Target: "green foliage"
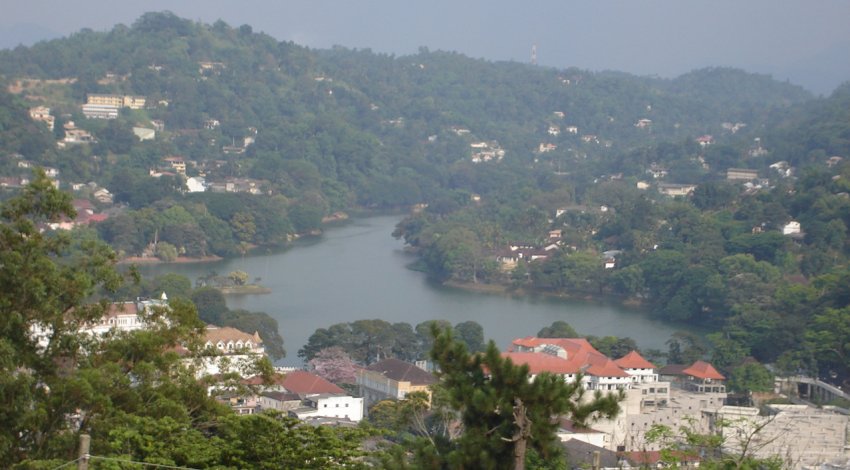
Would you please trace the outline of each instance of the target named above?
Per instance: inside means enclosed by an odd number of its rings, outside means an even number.
[[[113,331],[98,340],[78,333],[81,325],[101,317],[108,303],[91,301],[99,289],[114,290],[122,280],[113,268],[115,254],[97,242],[72,245],[66,233],[45,234],[36,229],[38,223],[73,214],[68,195],[58,192],[41,172],[20,195],[2,204],[0,232],[0,279],[17,294],[0,298],[0,396],[6,405],[0,411],[0,458],[6,466],[25,468],[54,468],[74,460],[80,432],[91,435],[91,455],[104,458],[192,468],[364,468],[366,452],[361,445],[369,431],[305,425],[278,415],[238,416],[209,396],[206,383],[199,381],[174,351],[178,344],[196,352],[204,325],[191,302],[176,295],[167,306],[150,312],[148,329],[126,332]],[[45,343],[38,343],[37,327],[43,328]],[[213,298],[206,308],[216,306]],[[277,332],[276,323],[267,326]]]
[[[327,328],[319,328],[310,337],[306,345],[298,351],[298,356],[310,361],[325,349],[339,347],[356,362],[362,364],[369,364],[386,357],[393,357],[410,362],[425,358],[433,343],[431,330],[434,325],[440,328],[452,328],[451,323],[443,320],[433,320],[420,323],[414,328],[403,322],[392,324],[382,320],[360,320],[349,323],[334,324]],[[453,327],[457,336],[472,352],[484,349],[483,328],[475,322],[468,321],[459,323]]]
[[[527,366],[516,366],[508,359],[503,359],[493,341],[482,354],[471,355],[462,343],[455,341],[449,330],[439,331],[436,327],[432,330],[436,337],[432,351],[432,358],[439,367],[440,387],[444,392],[447,406],[455,410],[462,425],[463,434],[449,442],[429,440],[420,441],[424,449],[416,450],[414,459],[417,466],[436,465],[458,468],[515,468],[516,462],[525,462],[527,449],[536,451],[542,459],[557,461],[560,457],[555,435],[556,425],[551,417],[565,415],[579,423],[584,423],[596,416],[614,417],[619,410],[619,396],[612,394],[603,397],[599,391],[591,400],[582,401],[584,390],[580,382],[565,383],[562,377],[544,373],[529,381]]]
[[[158,242],[156,246],[155,255],[161,260],[165,262],[172,262],[176,260],[178,256],[177,248],[173,245],[167,242]]]
[[[733,369],[729,378],[728,385],[731,391],[747,393],[750,392],[768,392],[773,390],[774,386],[774,374],[762,365],[757,363],[747,363]]]
[[[576,330],[566,322],[562,321],[555,321],[550,326],[542,328],[537,334],[538,337],[543,338],[576,338],[580,337]]]

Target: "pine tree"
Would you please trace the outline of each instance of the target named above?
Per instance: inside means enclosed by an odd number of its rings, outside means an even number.
[[[492,340],[483,354],[470,354],[463,343],[455,340],[449,330],[435,331],[436,338],[431,355],[440,370],[440,395],[445,397],[447,405],[457,413],[462,433],[442,449],[433,449],[431,453],[418,448],[415,455],[426,455],[431,459],[426,465],[430,467],[497,469],[505,468],[524,469],[528,451],[533,450],[547,460],[557,460],[559,453],[556,444],[557,417],[567,417],[580,425],[597,416],[612,417],[618,413],[621,395],[596,393],[592,398],[584,396],[585,391],[579,380],[567,384],[561,376],[544,373],[529,381],[529,368],[525,365],[514,365],[510,359],[502,357]]]

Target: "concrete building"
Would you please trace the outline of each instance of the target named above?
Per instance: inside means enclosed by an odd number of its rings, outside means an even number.
[[[55,121],[55,117],[50,114],[50,108],[43,106],[36,106],[29,109],[30,118],[34,121],[41,122],[45,123],[50,131],[54,130]]]
[[[117,119],[119,114],[119,107],[117,106],[106,104],[93,104],[90,103],[82,105],[82,114],[88,119]]]
[[[319,394],[307,396],[302,402],[303,406],[289,410],[289,415],[302,420],[318,417],[346,419],[355,422],[362,420],[364,413],[364,397],[357,398],[344,394]]]
[[[752,169],[728,168],[726,178],[729,181],[750,181],[758,179],[758,171]]]
[[[408,393],[423,391],[430,397],[430,386],[436,382],[436,378],[430,373],[410,363],[396,359],[390,358],[378,362],[358,371],[356,380],[364,400],[364,406],[366,410],[377,402],[387,399],[404,399]]]
[[[658,185],[658,191],[662,194],[668,196],[674,197],[679,196],[688,196],[693,193],[697,186],[696,184],[683,184],[663,183]]]
[[[767,405],[767,413],[762,414],[755,408],[723,406],[712,415],[712,430],[723,437],[723,449],[725,453],[736,455],[746,454],[757,458],[780,457],[788,468],[821,468],[835,462],[846,465],[850,456],[850,446],[848,446],[848,428],[850,421],[847,410],[834,407],[815,408],[807,405]]]
[[[106,94],[87,94],[87,105],[97,105],[112,106],[116,108],[126,107],[132,109],[144,109],[146,102],[146,97],[142,96]]]
[[[634,351],[614,361],[599,352],[584,338],[544,338],[528,337],[514,340],[510,351],[503,354],[515,363],[528,365],[531,379],[544,372],[561,375],[566,381],[575,380],[580,376],[584,389],[609,393],[621,391],[625,394],[620,413],[615,419],[601,420],[592,424],[593,432],[584,434],[563,427],[559,432],[562,439],[587,437],[586,441],[617,452],[659,450],[659,445],[646,442],[645,433],[655,425],[666,425],[674,429],[686,424],[694,427],[697,432],[710,432],[710,415],[723,406],[726,396],[723,378],[711,365],[700,361],[689,366],[681,366],[672,381],[667,381],[654,365]]]

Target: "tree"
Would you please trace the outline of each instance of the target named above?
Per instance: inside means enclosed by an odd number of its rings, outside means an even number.
[[[239,270],[235,270],[228,274],[228,279],[234,284],[240,286],[245,285],[249,277],[247,273],[243,271]]]
[[[730,375],[728,383],[730,390],[741,393],[754,392],[768,392],[773,390],[774,382],[774,375],[765,367],[759,363],[751,362],[737,367],[733,369]]]
[[[173,245],[167,242],[158,242],[156,246],[156,257],[165,262],[172,262],[176,260],[178,256],[177,248]]]
[[[40,233],[36,225],[63,216],[74,217],[69,196],[57,191],[43,173],[38,173],[31,184],[18,196],[7,201],[0,212],[0,281],[16,295],[0,296],[0,396],[7,405],[0,410],[0,461],[9,464],[25,461],[34,462],[70,457],[75,449],[77,432],[92,434],[92,448],[111,456],[108,431],[131,427],[134,432],[149,436],[170,419],[181,420],[179,428],[189,427],[192,419],[207,421],[216,405],[206,395],[205,388],[180,367],[180,358],[171,351],[178,344],[190,345],[203,328],[190,303],[178,299],[171,302],[169,308],[151,311],[147,330],[112,334],[99,340],[78,333],[82,325],[102,318],[107,302],[89,303],[90,297],[101,289],[114,292],[122,280],[114,269],[115,254],[104,245],[91,241],[74,246],[66,233]],[[156,419],[156,425],[138,417]],[[71,416],[79,417],[72,427]],[[198,436],[189,431],[187,439]]]
[[[754,469],[779,470],[787,467],[780,456],[761,458],[754,457],[758,452],[771,444],[785,433],[773,434],[766,432],[778,415],[746,417],[736,419],[717,419],[714,424],[715,432],[707,434],[699,432],[693,421],[687,421],[676,430],[666,425],[654,424],[646,433],[647,441],[661,448],[660,453],[662,461],[675,467],[687,457],[700,459],[700,467],[706,467],[710,469]]]
[[[203,287],[193,291],[191,295],[191,299],[195,305],[200,318],[207,323],[215,324],[219,324],[222,317],[228,310],[224,296],[219,289],[211,287]]]
[[[538,337],[543,338],[577,338],[581,336],[573,328],[573,327],[564,321],[555,321],[550,326],[542,328],[537,334]]]
[[[454,333],[456,337],[466,345],[468,350],[473,353],[476,353],[484,350],[485,346],[483,329],[481,325],[474,321],[460,322],[454,328]]]
[[[338,383],[353,384],[356,380],[356,366],[347,353],[341,347],[331,347],[319,351],[308,363],[310,369],[319,376],[333,383]]]
[[[589,336],[587,339],[596,350],[609,357],[616,358],[622,357],[633,351],[638,351],[637,343],[631,338],[627,337],[620,338],[620,337],[611,336],[599,337]]]
[[[690,364],[698,360],[702,359],[706,352],[705,346],[700,337],[693,333],[681,331],[677,331],[672,334],[670,339],[666,343],[668,346],[668,363],[673,364]]]
[[[613,417],[618,413],[620,396],[611,394],[604,396],[598,391],[591,400],[583,400],[584,389],[579,381],[566,383],[562,377],[544,373],[539,375],[531,382],[528,378],[528,367],[514,365],[510,359],[503,358],[492,340],[484,353],[471,355],[464,344],[455,340],[450,330],[440,331],[434,327],[435,342],[431,354],[439,369],[440,388],[444,391],[448,405],[458,413],[463,432],[457,439],[439,444],[432,440],[424,445],[433,451],[415,453],[437,459],[443,465],[455,468],[525,468],[527,450],[532,449],[548,460],[559,454],[555,444],[556,424],[552,417],[564,415],[582,424],[597,416]]]
[[[392,430],[398,433],[410,432],[422,436],[428,436],[429,432],[427,420],[430,400],[429,395],[423,391],[408,393],[403,400],[383,400],[372,406],[369,411],[369,421],[377,427]]]
[[[824,375],[833,375],[844,379],[850,376],[850,325],[850,306],[839,309],[828,308],[814,316],[813,324],[805,333],[806,341],[818,360],[818,365]]]
[[[279,332],[278,324],[276,320],[264,312],[252,312],[244,310],[232,310],[223,314],[220,319],[222,326],[230,326],[245,332],[250,333],[257,332],[263,341],[264,348],[267,354],[273,359],[279,359],[285,357],[284,341]]]

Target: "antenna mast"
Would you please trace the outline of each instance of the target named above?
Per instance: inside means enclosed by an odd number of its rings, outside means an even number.
[[[531,48],[531,54],[530,61],[531,65],[537,65],[537,45],[533,44]]]

